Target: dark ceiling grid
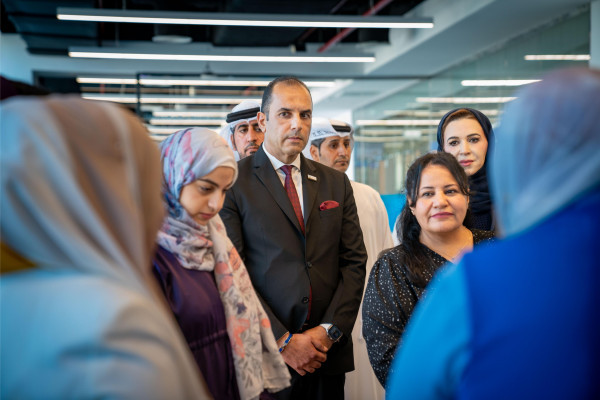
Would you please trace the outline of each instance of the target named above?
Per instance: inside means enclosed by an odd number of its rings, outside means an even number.
[[[295,46],[300,52],[307,42],[326,42],[339,33],[336,29],[273,28],[235,27],[227,26],[213,27],[199,26],[193,27],[168,25],[122,24],[64,21],[56,20],[56,8],[61,7],[90,8],[102,8],[204,12],[269,13],[292,14],[317,14],[362,15],[373,6],[373,2],[362,0],[304,0],[300,2],[272,0],[245,0],[209,1],[188,0],[184,1],[149,0],[132,0],[124,2],[112,0],[71,0],[67,1],[1,0],[8,18],[25,40],[30,52],[38,54],[66,54],[69,46],[93,46],[128,40],[150,41],[154,35],[174,34],[188,36],[195,42],[209,42],[215,46],[256,47],[275,46],[280,47]],[[358,29],[343,41],[355,43],[367,41],[387,42],[388,38],[388,31],[384,29]],[[379,15],[402,15],[424,0],[394,0],[390,4],[378,11]]]
[[[189,36],[193,42],[209,43],[217,47],[288,47],[300,53],[305,50],[307,43],[326,43],[339,33],[341,29],[269,28],[219,26],[180,26],[176,25],[124,24],[64,21],[56,19],[56,11],[58,7],[177,11],[250,13],[363,15],[383,0],[312,0],[292,1],[270,0],[237,0],[213,1],[185,0],[181,1],[159,0],[76,0],[53,1],[37,0],[2,0],[3,17],[2,32],[18,32],[26,42],[29,53],[44,55],[66,55],[70,46],[118,46],[120,41],[131,41],[150,42],[155,35],[170,35]],[[55,92],[79,92],[83,94],[136,94],[138,89],[136,85],[78,84],[73,76],[35,71],[35,82]],[[195,95],[242,96],[261,97],[263,87],[179,87],[139,87],[141,95],[167,95],[180,96],[186,93]],[[357,29],[342,40],[346,43],[388,42],[388,29]],[[424,0],[394,0],[377,10],[378,15],[402,15]],[[188,105],[186,109],[195,110],[211,107],[226,109],[232,105]],[[205,73],[209,77],[219,77],[219,71],[210,71],[210,63]],[[182,108],[175,105],[163,105],[167,109]],[[146,119],[149,114],[140,112]]]

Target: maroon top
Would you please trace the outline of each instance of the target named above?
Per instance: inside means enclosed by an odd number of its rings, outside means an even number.
[[[182,266],[174,255],[159,245],[153,261],[153,271],[187,342],[211,393],[216,400],[232,399],[236,400],[240,398],[236,379],[231,346],[226,328],[226,319],[223,305],[212,272],[186,269]]]

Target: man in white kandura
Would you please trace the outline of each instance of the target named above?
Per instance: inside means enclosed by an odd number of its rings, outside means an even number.
[[[385,249],[393,247],[392,237],[389,229],[387,212],[383,202],[378,192],[369,186],[355,181],[351,181],[361,227],[368,256],[367,267],[367,277],[380,252]],[[351,126],[344,122],[319,118],[313,118],[308,147],[312,159],[325,165],[345,173],[348,169],[353,148],[353,130]],[[383,399],[385,393],[383,388],[375,376],[369,361],[365,343],[362,333],[362,311],[359,312],[352,334],[354,349],[355,370],[347,374],[345,386],[345,395],[347,400],[372,399]]]
[[[226,118],[227,124],[221,129],[220,134],[227,142],[231,149],[233,150],[236,161],[242,159],[255,153],[264,140],[264,134],[258,125],[257,114],[260,110],[260,104],[253,100],[245,100],[233,108]]]

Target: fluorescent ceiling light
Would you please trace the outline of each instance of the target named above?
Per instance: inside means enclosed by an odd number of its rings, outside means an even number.
[[[415,101],[422,103],[441,103],[462,104],[485,103],[505,103],[516,99],[516,97],[417,97]]]
[[[199,97],[178,96],[155,96],[151,97],[140,97],[140,103],[147,104],[238,104],[247,99],[260,102],[262,99],[245,97],[233,98]],[[86,94],[81,96],[85,99],[116,102],[120,103],[133,104],[137,103],[138,100],[136,96],[90,95]]]
[[[168,79],[146,78],[140,78],[140,85],[169,85],[174,86],[178,85],[183,86],[249,86],[266,87],[272,81],[268,80],[213,80],[191,79]],[[333,81],[306,81],[305,84],[309,87],[333,87],[337,84]]]
[[[465,80],[461,81],[461,86],[519,86],[541,81],[539,79],[535,80],[533,79],[531,80]]]
[[[78,83],[97,84],[124,84],[133,85],[137,84],[137,79],[133,78],[105,78],[83,77],[77,77],[76,80]]]
[[[414,138],[402,136],[374,137],[376,136],[365,136],[355,135],[353,140],[357,142],[378,143],[382,143],[399,142],[409,140],[419,140],[423,141],[426,139],[420,138]]]
[[[435,119],[436,120],[431,119],[429,120],[357,120],[355,125],[364,126],[427,126],[438,125],[439,120]]]
[[[99,51],[83,51],[69,50],[68,56],[75,58],[123,59],[150,60],[181,61],[211,61],[234,62],[304,62],[327,63],[361,63],[374,62],[376,57],[370,56],[285,56],[272,56],[238,55],[182,54],[164,54],[142,53],[109,52]]]
[[[214,80],[192,79],[170,79],[148,78],[141,78],[138,82],[142,85],[189,86],[251,86],[266,87],[270,82],[270,80]],[[76,80],[78,83],[97,84],[123,84],[136,85],[138,80],[134,78],[115,78],[93,77],[77,77]],[[333,81],[305,81],[304,83],[309,87],[334,87],[337,83]]]
[[[330,28],[433,28],[433,18],[410,18],[398,16],[358,16],[324,15],[271,14],[225,13],[176,12],[160,11],[82,8],[70,8],[58,7],[56,17],[60,20],[122,23],[172,24],[195,25],[232,26],[277,27]]]
[[[383,114],[387,116],[402,116],[425,117],[440,117],[444,116],[447,112],[447,110],[438,111],[420,110],[384,110]],[[480,109],[479,111],[488,116],[497,115],[499,114],[499,110],[495,109]]]
[[[525,55],[524,59],[530,61],[549,61],[547,60],[556,61],[587,61],[591,58],[589,54],[569,55],[565,55],[556,54],[552,55]]]
[[[221,117],[225,118],[229,112],[225,111],[154,111],[152,116],[159,117]]]
[[[360,135],[375,136],[403,135],[407,136],[406,135],[408,131],[410,136],[412,134],[409,132],[415,132],[415,129],[394,128],[388,129],[372,129],[360,128]],[[428,128],[419,128],[418,132],[425,133],[429,133],[436,132],[438,129]]]
[[[225,120],[220,120],[198,119],[159,119],[153,118],[148,122],[153,125],[187,125],[191,126],[196,125],[221,126],[225,124]]]

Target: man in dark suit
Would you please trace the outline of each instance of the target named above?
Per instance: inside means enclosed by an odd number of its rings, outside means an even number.
[[[262,111],[258,113],[258,121],[266,139],[255,154],[240,161],[238,181],[227,193],[221,215],[230,237],[245,263],[255,288],[268,314],[283,357],[291,369],[293,386],[276,396],[282,399],[343,399],[345,373],[354,369],[351,334],[361,300],[365,276],[366,254],[351,185],[345,174],[306,159],[301,154],[310,133],[312,117],[312,101],[309,89],[295,77],[282,77],[271,82],[263,94]]]

